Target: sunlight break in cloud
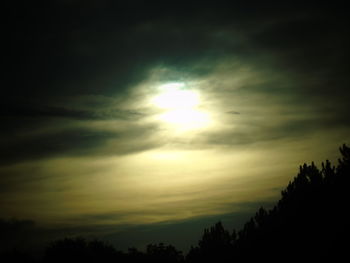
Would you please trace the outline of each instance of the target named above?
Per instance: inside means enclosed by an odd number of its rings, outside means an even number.
[[[210,122],[209,114],[200,109],[199,106],[201,105],[200,96],[199,92],[191,89],[186,86],[185,83],[176,82],[174,83],[169,83],[161,85],[158,89],[159,93],[154,96],[151,100],[153,105],[163,110],[158,116],[157,119],[161,121],[169,124],[173,126],[176,130],[187,131],[207,126]]]

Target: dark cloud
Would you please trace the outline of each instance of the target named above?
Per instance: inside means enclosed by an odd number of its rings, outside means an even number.
[[[155,127],[149,126],[134,126],[125,131],[104,131],[85,128],[68,129],[61,131],[26,136],[24,135],[13,136],[2,142],[2,150],[0,154],[0,163],[5,164],[43,158],[68,156],[111,155],[122,155],[147,150],[158,146],[157,142],[153,141],[149,139],[150,135],[154,132]],[[113,146],[112,150],[110,146]]]
[[[215,4],[180,4],[150,3],[146,1],[123,3],[119,1],[101,1],[97,3],[81,1],[55,1],[42,5],[28,3],[22,6],[15,4],[7,6],[9,16],[6,41],[8,45],[6,75],[2,82],[2,100],[0,111],[3,137],[1,141],[2,162],[32,158],[39,158],[66,153],[88,153],[100,148],[112,139],[121,139],[125,135],[106,131],[72,130],[37,136],[16,136],[20,133],[27,133],[51,125],[56,118],[76,120],[103,120],[124,119],[137,121],[142,115],[139,111],[103,108],[94,110],[55,103],[58,97],[90,95],[101,95],[127,97],[131,86],[144,80],[152,67],[161,66],[176,70],[177,76],[166,75],[167,80],[173,81],[181,75],[204,76],[212,71],[216,64],[223,59],[229,57],[238,64],[251,65],[267,75],[290,75],[289,79],[273,81],[271,77],[267,83],[247,84],[237,92],[248,95],[254,93],[278,96],[294,105],[311,104],[318,108],[335,112],[331,117],[340,125],[348,120],[349,104],[349,62],[349,31],[347,26],[348,16],[341,6],[326,4],[308,5],[260,3],[226,2]],[[251,133],[237,131],[228,135],[213,136],[210,140],[243,143],[258,140],[269,140],[302,133],[306,130],[319,128],[325,122],[301,120],[270,127],[262,123],[251,124],[255,127]],[[148,130],[143,128],[134,136],[144,136]],[[229,113],[237,115],[241,108]]]
[[[62,156],[74,152],[78,153],[81,152],[87,152],[106,143],[106,141],[112,137],[117,137],[117,135],[110,132],[104,132],[92,131],[84,129],[71,130],[49,134],[41,134],[30,136],[22,136],[13,138],[2,144],[1,159],[2,163],[22,161],[24,160],[42,158],[47,158],[53,155],[56,156]]]
[[[241,113],[237,111],[228,111],[227,113],[229,114],[238,115]]]
[[[109,109],[96,111],[80,110],[72,109],[61,107],[50,106],[42,105],[27,105],[29,106],[8,104],[6,102],[1,105],[0,110],[0,118],[64,118],[80,120],[111,120],[115,119],[132,120],[136,120],[144,116],[141,112],[131,110]]]
[[[327,116],[327,111],[325,113],[308,118],[293,119],[286,116],[286,120],[281,120],[275,123],[269,123],[264,120],[263,115],[258,115],[262,117],[262,120],[258,121],[248,121],[242,120],[238,121],[239,125],[238,128],[216,132],[203,133],[198,141],[200,143],[225,146],[245,146],[258,143],[263,143],[270,144],[278,141],[295,139],[317,134],[321,131],[327,131],[331,132],[342,128],[349,129],[349,118],[341,115],[336,117],[332,114]],[[265,116],[266,119],[271,118],[270,116]],[[247,117],[242,115],[241,118],[245,118]],[[280,116],[276,116],[276,118],[280,118]]]
[[[339,71],[348,68],[347,59],[349,55],[347,48],[349,42],[346,13],[333,5],[306,5],[246,3],[196,4],[172,4],[141,2],[126,4],[117,4],[113,1],[103,1],[103,4],[90,4],[79,1],[68,3],[60,1],[37,7],[32,4],[22,7],[16,6],[11,8],[12,20],[11,24],[11,49],[9,62],[12,81],[7,81],[11,87],[5,89],[5,94],[13,96],[25,96],[50,97],[63,93],[67,95],[96,94],[111,94],[127,92],[131,85],[137,83],[146,77],[148,70],[154,65],[164,65],[175,68],[184,72],[193,70],[192,64],[201,61],[212,63],[230,54],[241,60],[263,67],[275,66],[290,71],[301,71],[322,76],[326,70],[332,74],[341,75]],[[203,74],[207,73],[210,68],[203,66]]]

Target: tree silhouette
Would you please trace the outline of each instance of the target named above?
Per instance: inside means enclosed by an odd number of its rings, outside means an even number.
[[[194,248],[192,247],[186,259],[191,262],[214,262],[218,260],[226,260],[230,259],[231,252],[233,243],[232,242],[232,237],[229,232],[225,230],[221,222],[219,222],[209,229],[205,229],[202,238],[198,243],[198,248]]]
[[[290,262],[298,260],[315,262],[327,259],[332,262],[339,260],[347,254],[348,242],[341,241],[349,239],[349,216],[347,211],[348,203],[347,192],[349,188],[350,154],[350,148],[344,145],[340,149],[342,156],[336,168],[327,159],[320,171],[313,162],[309,165],[305,164],[300,166],[298,174],[281,193],[282,197],[279,201],[271,210],[267,211],[263,208],[259,209],[255,215],[245,223],[244,227],[239,232],[233,231],[230,242],[226,241],[227,234],[224,239],[219,233],[228,233],[219,223],[210,229],[206,229],[198,247],[192,247],[187,257],[189,262],[196,262],[211,261],[215,259],[232,259],[242,262],[257,260],[266,260],[274,262]]]
[[[149,244],[147,247],[147,255],[149,262],[159,263],[164,262],[174,263],[183,262],[184,258],[181,252],[175,249],[176,248],[170,245],[166,246],[162,243],[158,244],[159,245]]]
[[[46,249],[44,259],[45,262],[85,262],[114,262],[122,257],[122,253],[117,251],[110,245],[98,240],[88,241],[82,238],[77,238],[71,239],[66,237],[65,239],[52,242]]]

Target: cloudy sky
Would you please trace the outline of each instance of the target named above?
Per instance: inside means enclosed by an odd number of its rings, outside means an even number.
[[[179,232],[188,233],[197,228],[194,238],[209,221],[232,219],[228,224],[237,225],[260,205],[277,201],[281,190],[296,174],[301,163],[314,161],[337,160],[337,147],[350,141],[349,33],[347,10],[340,5],[308,5],[236,2],[195,3],[132,1],[77,1],[61,0],[39,5],[32,2],[22,5],[13,4],[6,9],[9,18],[6,22],[4,56],[5,72],[1,86],[0,123],[0,218],[30,219],[47,227],[102,229],[107,225],[120,234],[118,243],[136,244],[160,239],[159,233],[166,233],[167,240],[184,239]]]

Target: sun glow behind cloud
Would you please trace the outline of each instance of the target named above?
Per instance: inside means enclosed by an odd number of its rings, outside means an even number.
[[[185,89],[185,83],[170,83],[161,86],[159,90],[160,90],[160,94],[153,98],[153,103],[157,106],[161,108],[168,109],[177,109],[181,108],[184,109],[193,108],[199,105],[199,94],[194,91]]]
[[[201,104],[199,92],[188,88],[184,83],[174,82],[176,83],[169,83],[159,86],[159,93],[151,99],[153,105],[163,111],[156,118],[162,122],[169,124],[177,130],[185,131],[207,127],[210,123],[209,113],[200,108]]]

